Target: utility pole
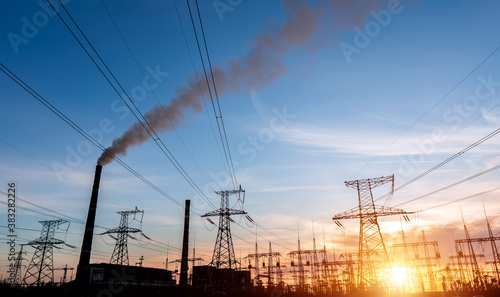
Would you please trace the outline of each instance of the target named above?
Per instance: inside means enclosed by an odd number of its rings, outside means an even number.
[[[75,268],[70,267],[69,268],[67,264],[66,263],[65,267],[61,268],[56,268],[53,270],[63,270],[64,272],[63,276],[61,280],[62,285],[63,284],[66,283],[67,276],[67,272],[68,270],[72,270]]]
[[[23,280],[23,284],[30,286],[35,285],[38,287],[42,283],[54,283],[53,248],[66,243],[63,240],[55,239],[55,231],[60,225],[68,223],[68,229],[69,227],[69,222],[60,218],[59,220],[53,220],[39,221],[42,226],[41,234],[38,239],[28,242],[27,244],[35,248],[35,251],[31,261],[25,273]]]
[[[340,226],[339,220],[360,218],[359,246],[358,267],[358,285],[361,290],[379,288],[385,286],[390,279],[392,274],[391,265],[378,222],[378,218],[382,216],[397,215],[403,215],[412,213],[399,209],[383,206],[378,206],[374,204],[372,189],[388,183],[391,185],[390,189],[389,196],[393,194],[394,190],[394,175],[375,178],[350,181],[346,181],[345,184],[348,188],[356,189],[358,193],[358,199],[359,205],[352,209],[336,215],[332,219]]]
[[[139,257],[139,262],[136,262],[136,266],[137,265],[140,267],[142,267],[144,259],[144,257],[142,254],[140,258]]]
[[[140,222],[142,222],[144,211],[139,210],[135,206],[135,210],[125,211],[118,211],[117,213],[121,215],[119,228],[110,229],[100,235],[109,234],[118,234],[116,241],[115,247],[109,264],[124,265],[129,265],[128,246],[128,241],[129,233],[136,233],[141,232],[141,229],[128,227],[129,224],[128,219],[129,215],[134,215],[135,219],[136,214],[140,213],[141,217]]]

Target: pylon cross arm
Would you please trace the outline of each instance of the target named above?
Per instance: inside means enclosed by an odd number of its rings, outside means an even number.
[[[206,217],[217,216],[221,216],[222,213],[220,209],[216,210],[213,211],[209,212],[208,212],[202,215],[201,217]]]
[[[332,218],[335,222],[337,220],[348,219],[359,218],[360,216],[360,214],[359,207],[356,207],[338,214],[336,215]]]
[[[392,207],[383,206],[375,205],[375,213],[379,216],[395,215],[402,214],[412,214],[416,212],[408,212],[401,209],[396,208]]]
[[[116,228],[114,228],[106,231],[100,234],[100,235],[116,233],[137,233],[142,231],[140,229],[127,227],[126,228],[120,227]]]
[[[367,185],[369,184],[372,189],[376,187],[392,181],[394,180],[394,175],[389,175],[391,176],[384,176],[376,178],[365,179],[363,180],[345,181],[346,188],[347,187],[358,189],[359,185]]]
[[[381,206],[375,205],[375,211],[361,211],[360,213],[359,207],[356,207],[338,214],[331,218],[335,221],[338,220],[347,219],[351,219],[363,217],[374,217],[394,215],[403,214],[412,214],[415,212],[408,212],[401,209],[391,207]]]

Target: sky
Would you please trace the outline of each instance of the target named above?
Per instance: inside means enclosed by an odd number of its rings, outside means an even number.
[[[418,241],[423,228],[429,240],[438,240],[443,253],[448,253],[454,239],[464,238],[460,208],[472,236],[486,236],[483,206],[490,220],[500,214],[497,196],[499,136],[491,135],[499,126],[500,54],[497,37],[500,21],[496,15],[500,5],[497,1],[353,1],[295,0],[275,1],[200,1],[199,7],[225,129],[237,182],[246,191],[244,203],[231,196],[231,205],[243,209],[262,227],[257,228],[243,216],[234,218],[232,228],[236,257],[241,258],[255,251],[255,242],[266,252],[269,244],[284,255],[297,248],[297,230],[301,237],[301,248],[312,249],[313,229],[317,245],[327,247],[329,253],[357,252],[358,220],[343,221],[340,229],[330,218],[358,205],[357,192],[345,186],[344,181],[393,175],[396,191],[391,199],[376,202],[413,212],[410,225],[402,224],[409,240]],[[145,211],[141,223],[137,216],[129,225],[140,229],[153,241],[141,236],[128,240],[131,266],[144,254],[144,266],[165,268],[165,262],[180,258],[184,199],[192,200],[190,239],[205,264],[210,263],[217,229],[199,215],[214,210],[183,177],[157,144],[160,140],[212,205],[219,206],[220,198],[214,191],[233,190],[217,126],[217,121],[207,88],[187,2],[192,10],[205,64],[207,60],[194,1],[67,1],[61,2],[100,56],[95,55],[57,1],[50,1],[103,70],[101,58],[116,80],[105,70],[109,83],[46,1],[6,1],[0,15],[0,62],[57,109],[106,148],[117,138],[130,146],[112,151],[124,162],[171,198],[167,198],[112,160],[103,168],[97,213],[92,262],[109,262],[115,241],[101,232],[119,226],[119,211],[138,209]],[[96,163],[102,152],[5,74],[0,72],[0,128],[0,178],[3,204],[0,213],[0,273],[6,278],[9,249],[7,243],[7,184],[15,182],[17,245],[39,237],[42,221],[63,218],[71,220],[55,234],[70,245],[55,251],[54,267],[77,265]],[[159,138],[154,142],[118,95],[127,94],[141,114],[150,119]],[[400,240],[400,217],[383,217],[381,227],[388,247]],[[408,203],[404,203],[478,174],[475,178]],[[389,192],[388,184],[373,190],[375,200]],[[130,137],[119,138],[135,124]],[[28,247],[25,266],[34,251]],[[434,169],[432,168],[453,156],[457,157]],[[494,219],[491,227],[499,228]]]

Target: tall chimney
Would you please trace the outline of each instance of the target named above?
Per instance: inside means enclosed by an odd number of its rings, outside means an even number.
[[[189,228],[190,206],[190,200],[185,200],[185,212],[184,225],[183,242],[181,262],[180,278],[179,285],[187,285],[187,280],[188,280],[187,276],[188,268],[188,253],[189,249],[188,245],[189,241]]]
[[[79,282],[83,282],[88,283],[90,275],[90,261],[92,244],[94,228],[98,195],[102,166],[98,164],[96,168],[93,187],[90,201],[87,219],[85,227],[84,235],[76,277]]]

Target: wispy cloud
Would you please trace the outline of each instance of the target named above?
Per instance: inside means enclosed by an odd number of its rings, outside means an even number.
[[[286,130],[279,136],[281,140],[293,144],[306,153],[313,154],[335,154],[351,156],[373,156],[377,155],[386,156],[402,156],[411,154],[421,149],[423,144],[428,142],[432,137],[432,131],[420,132],[411,132],[393,143],[398,136],[399,132],[369,130],[361,131],[353,129],[347,130],[331,129],[327,129],[310,125],[297,125]],[[474,127],[461,130],[458,134],[446,134],[438,141],[434,142],[433,148],[429,153],[436,154],[449,154],[456,153],[492,131],[491,127]],[[493,138],[474,149],[483,153],[495,153],[495,148],[500,142],[500,138]]]

